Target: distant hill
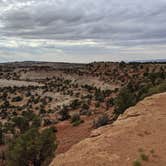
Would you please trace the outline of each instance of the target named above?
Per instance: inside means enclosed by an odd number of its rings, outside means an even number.
[[[22,62],[12,62],[4,63],[0,63],[0,66],[3,66],[8,67],[6,66],[13,67],[31,67],[35,66],[36,68],[36,66],[41,67],[39,66],[44,67],[50,67],[59,69],[64,68],[72,68],[83,67],[84,64],[78,63],[73,63],[57,62],[50,62],[34,61],[24,61]]]
[[[147,63],[153,62],[160,63],[166,63],[166,59],[153,59],[149,60],[143,60],[129,61],[130,62],[134,62]]]

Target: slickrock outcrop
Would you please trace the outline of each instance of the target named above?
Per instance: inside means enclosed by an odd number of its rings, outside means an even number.
[[[166,166],[166,93],[162,93],[147,98],[140,102],[135,106],[130,108],[122,115],[118,119],[113,125],[109,125],[98,129],[93,131],[91,138],[88,138],[73,146],[70,150],[63,154],[58,155],[49,166],[134,166],[133,162],[136,160],[143,166]]]

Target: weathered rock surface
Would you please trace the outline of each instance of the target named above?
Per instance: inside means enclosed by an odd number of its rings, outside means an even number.
[[[49,166],[128,166],[133,165],[133,160],[139,160],[142,165],[151,166],[166,166],[166,93],[161,93],[147,98],[140,102],[135,106],[130,108],[121,116],[118,119],[113,125],[109,125],[98,129],[93,131],[91,138],[88,138],[73,146],[70,150],[63,154],[58,155]],[[148,157],[148,161],[144,161],[141,159],[141,153],[145,153]]]

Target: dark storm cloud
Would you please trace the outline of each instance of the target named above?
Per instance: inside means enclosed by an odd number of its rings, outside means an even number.
[[[53,1],[21,1],[13,1],[13,6],[2,14],[2,18],[1,20],[4,26],[1,30],[5,36],[10,36],[30,38],[55,39],[69,40],[84,39],[101,39],[105,40],[109,39],[114,40],[119,43],[124,40],[129,41],[137,39],[141,40],[151,39],[153,40],[166,37],[165,33],[166,25],[166,1],[158,1],[157,5],[154,1],[149,1],[145,2],[142,0],[133,2],[128,0],[125,4],[117,1],[108,1],[104,0],[98,1],[75,1],[73,0],[69,1],[65,0]],[[0,1],[1,3],[5,3],[4,1]]]
[[[130,0],[87,0],[37,0],[0,0],[0,46],[6,43],[6,47],[15,47],[19,50],[22,44],[10,40],[17,39],[21,39],[22,41],[31,40],[31,45],[33,45],[33,40],[46,40],[60,41],[62,42],[68,40],[72,43],[72,42],[88,40],[94,41],[95,45],[92,47],[85,44],[82,46],[77,46],[63,45],[62,51],[72,52],[76,54],[89,51],[90,53],[101,52],[109,54],[112,46],[120,46],[130,47],[144,45],[166,45],[166,0],[134,0],[136,1]],[[54,44],[45,44],[42,43],[36,46],[59,49],[59,47]],[[72,50],[68,48],[72,48]],[[87,49],[87,51],[83,50]]]

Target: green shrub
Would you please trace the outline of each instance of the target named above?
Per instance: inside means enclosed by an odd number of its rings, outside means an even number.
[[[101,116],[96,120],[94,120],[93,125],[94,128],[96,128],[109,124],[110,120],[107,114],[104,114]]]
[[[29,124],[28,120],[24,117],[20,117],[22,116],[18,117],[15,117],[11,120],[14,122],[14,126],[19,128],[21,132],[24,132],[29,129]]]
[[[40,133],[39,134],[38,129],[34,129],[34,128],[29,130],[25,133],[11,142],[8,147],[7,158],[7,165],[10,166],[30,166],[28,165],[40,166],[47,161],[48,162],[54,156],[54,152],[56,147],[55,140],[55,136],[54,132],[50,129],[46,129]],[[46,164],[49,165],[49,163]]]
[[[139,160],[136,160],[133,162],[133,166],[141,166],[142,165],[140,161]]]
[[[100,106],[100,102],[97,102],[95,105],[96,108],[99,108]]]
[[[0,122],[0,145],[4,144],[4,140],[3,133],[2,124]]]
[[[57,126],[51,126],[50,129],[55,133],[58,131],[56,127]]]
[[[84,122],[84,121],[80,119],[79,121],[76,121],[71,124],[74,126],[78,126],[82,123]]]
[[[97,89],[95,93],[95,100],[100,102],[104,102],[105,97],[103,93],[100,89]]]
[[[73,113],[71,116],[71,121],[72,123],[76,121],[80,120],[80,116],[79,113]]]
[[[41,125],[41,121],[40,117],[36,116],[31,120],[32,124],[31,127],[36,128],[40,127]]]
[[[43,108],[40,109],[40,114],[45,114],[46,112],[47,111]]]
[[[140,156],[143,161],[148,161],[148,159],[149,159],[147,155],[143,153],[141,153]]]
[[[82,106],[82,109],[87,109],[85,110],[89,109],[89,105],[84,103]]]
[[[14,133],[14,123],[7,121],[9,122],[6,122],[3,126],[3,131],[6,133],[10,131],[12,133]]]
[[[66,107],[65,107],[59,111],[60,118],[58,119],[62,121],[69,119],[70,117],[68,110],[67,111]]]
[[[73,126],[77,126],[83,122],[83,120],[81,120],[80,115],[79,113],[73,113],[71,116],[71,124],[72,122]]]
[[[90,116],[91,115],[91,111],[88,109],[81,109],[80,111],[80,115],[85,115]]]
[[[111,98],[107,101],[107,103],[109,106],[113,106],[114,104],[114,100],[115,99]]]
[[[126,87],[127,88],[123,88],[120,92],[116,99],[115,104],[117,114],[121,114],[129,107],[135,104],[136,103],[136,99],[133,92],[132,93],[130,89]]]
[[[23,98],[21,96],[17,96],[13,98],[12,101],[13,102],[18,102],[22,101]]]
[[[146,89],[147,89],[145,93],[144,93],[140,96],[140,100],[148,96],[158,93],[166,92],[166,81],[163,82],[158,85],[154,86],[150,86],[149,89],[147,86]]]
[[[70,105],[70,106],[73,110],[79,108],[80,104],[81,104],[79,100],[77,99],[73,100],[73,101]]]
[[[49,126],[53,124],[52,122],[53,121],[48,118],[45,119],[43,119],[43,126]]]

